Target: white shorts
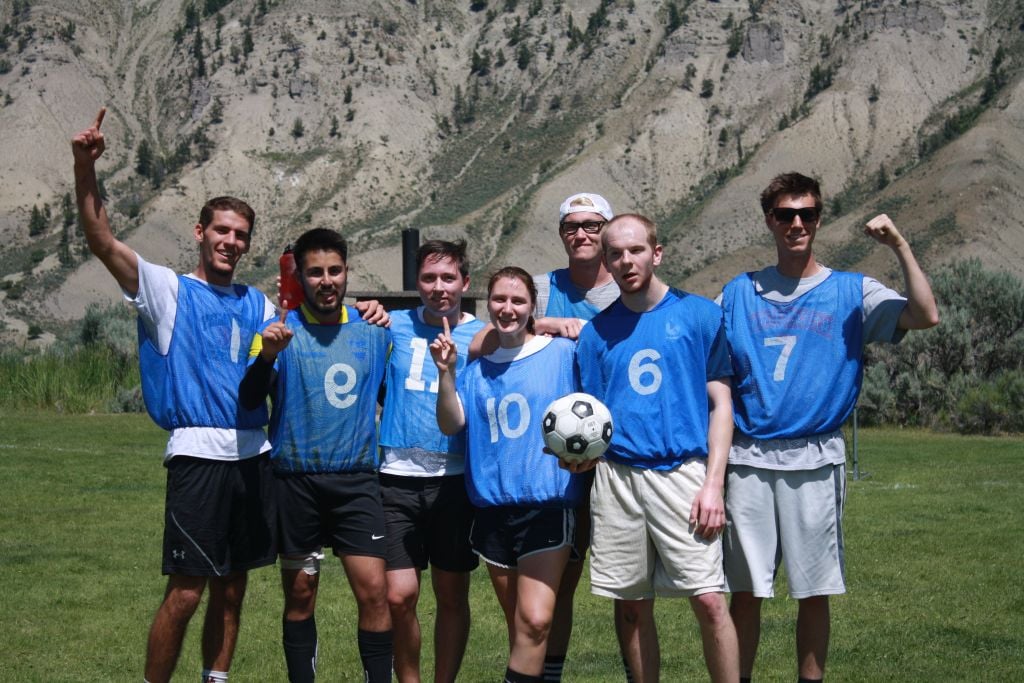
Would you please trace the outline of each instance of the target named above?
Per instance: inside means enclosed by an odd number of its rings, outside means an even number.
[[[844,550],[841,523],[846,481],[844,465],[829,465],[813,470],[781,471],[731,464],[727,471],[726,496],[727,528],[724,538],[725,568],[728,592],[752,592],[755,597],[769,598],[774,596],[774,581],[781,559],[784,563],[790,596],[796,599],[845,593]]]
[[[605,461],[599,463],[591,496],[591,506],[593,523],[591,554],[591,591],[596,595],[624,600],[652,599],[656,596],[686,597],[724,590],[721,538],[710,540],[697,536],[688,521],[692,502],[706,478],[706,462],[695,457],[670,471],[640,469]]]

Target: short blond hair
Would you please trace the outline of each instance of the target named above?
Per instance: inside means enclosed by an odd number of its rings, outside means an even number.
[[[656,224],[650,219],[640,214],[632,213],[627,213],[623,214],[619,214],[606,223],[602,231],[602,250],[607,248],[607,237],[608,232],[615,224],[630,219],[640,223],[646,230],[648,242],[652,249],[656,248],[658,244]]]

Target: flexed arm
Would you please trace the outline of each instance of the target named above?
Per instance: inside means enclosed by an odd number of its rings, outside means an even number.
[[[442,317],[443,330],[430,345],[431,356],[438,369],[438,389],[436,407],[436,417],[440,430],[447,435],[456,434],[465,427],[465,414],[457,393],[455,382],[455,376],[457,360],[457,348],[451,336],[448,318]]]
[[[74,163],[75,185],[78,210],[90,251],[100,259],[122,288],[133,297],[138,293],[139,284],[137,256],[131,248],[114,237],[100,195],[95,168],[95,163],[105,150],[105,140],[100,128],[106,112],[106,108],[101,108],[92,125],[76,134],[71,141]]]
[[[907,299],[907,305],[899,317],[898,328],[905,330],[930,328],[938,324],[939,318],[937,306],[929,283],[916,260],[908,243],[899,232],[890,218],[885,214],[880,214],[866,224],[864,232],[880,243],[890,247],[894,251],[903,273]]]

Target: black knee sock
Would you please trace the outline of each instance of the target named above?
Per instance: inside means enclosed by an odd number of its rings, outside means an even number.
[[[798,683],[821,683],[823,679],[811,679],[798,676]]]
[[[564,666],[565,656],[561,656],[547,655],[545,658],[542,679],[546,683],[560,683]]]
[[[543,683],[544,679],[540,676],[533,676],[517,672],[509,668],[507,668],[504,676],[503,683]]]
[[[317,652],[317,633],[315,615],[301,621],[290,621],[286,619],[283,622],[283,644],[290,683],[312,683],[315,679],[315,668]]]
[[[357,635],[358,648],[362,662],[367,683],[390,683],[392,679],[392,666],[393,652],[392,631],[374,632],[359,629]]]

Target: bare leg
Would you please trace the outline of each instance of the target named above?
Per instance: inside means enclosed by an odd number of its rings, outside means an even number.
[[[615,626],[622,655],[630,669],[634,683],[657,683],[660,675],[660,651],[656,624],[654,618],[654,599],[649,600],[615,600]]]
[[[574,594],[583,573],[584,563],[580,562],[568,562],[562,576],[556,601],[555,614],[548,645],[548,655],[563,657],[567,654],[572,632],[573,624]]]
[[[760,621],[762,598],[755,597],[751,592],[737,592],[732,594],[730,606],[730,613],[736,629],[739,647],[740,667],[740,676],[747,678],[751,677],[756,658],[760,634]]]
[[[696,616],[701,631],[704,657],[712,681],[722,683],[733,683],[739,679],[739,652],[736,631],[733,624],[724,595],[718,592],[704,594],[690,598],[690,604]]]
[[[152,683],[165,683],[169,681],[176,665],[188,624],[198,606],[207,582],[207,578],[177,575],[171,575],[168,580],[164,598],[154,617],[149,634],[145,670],[145,678]]]
[[[799,600],[796,635],[797,643],[798,669],[800,677],[811,679],[823,679],[830,634],[830,612],[828,596],[816,596]]]
[[[564,658],[567,654],[573,627],[574,596],[584,569],[584,561],[582,555],[579,560],[567,562],[559,587],[551,630],[548,641],[548,656]],[[588,548],[591,527],[589,501],[577,509],[576,547],[581,549],[581,554],[585,555]]]
[[[515,610],[517,598],[517,571],[513,569],[502,568],[491,564],[487,564],[489,574],[496,596],[505,616],[508,635],[510,653],[515,639]]]
[[[358,605],[358,627],[366,631],[381,632],[391,630],[392,625],[387,597],[387,585],[384,559],[366,556],[343,555],[341,561]]]
[[[219,671],[229,671],[240,627],[240,615],[247,585],[247,572],[232,572],[226,576],[209,578],[208,601],[202,638],[203,668]]]
[[[509,668],[520,673],[535,676],[542,675],[559,583],[571,549],[567,546],[559,549],[530,555],[519,560],[516,583],[517,597],[515,608],[515,631],[513,645],[509,660]]]
[[[470,572],[451,572],[432,568],[431,573],[433,588],[436,596],[437,610],[434,631],[435,663],[434,683],[453,683],[459,671],[468,639],[471,619],[469,599]]]
[[[307,619],[314,614],[318,588],[319,574],[308,574],[300,569],[281,569],[281,577],[285,600],[284,611],[284,619],[291,621],[299,621]]]
[[[390,683],[393,679],[393,637],[391,617],[387,597],[386,564],[383,558],[358,555],[341,555],[341,561],[358,606],[358,621],[357,644],[364,669],[363,676],[367,683]]]
[[[417,608],[420,584],[420,572],[416,567],[387,570],[387,593],[394,633],[394,663],[396,675],[400,683],[420,683],[420,659],[421,637],[420,626],[417,616]]]

